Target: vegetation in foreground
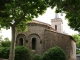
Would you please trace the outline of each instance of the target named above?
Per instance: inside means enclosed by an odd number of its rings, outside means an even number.
[[[76,50],[76,54],[80,54],[80,35],[76,34],[73,34],[72,36],[76,41],[76,45],[77,49]]]
[[[17,46],[15,49],[15,60],[66,60],[66,57],[64,51],[59,47],[55,47],[51,48],[43,54],[43,56],[38,55],[40,54],[34,54],[36,55],[32,56],[30,50],[27,48],[23,46]],[[0,49],[0,58],[3,58],[8,59],[9,58],[9,54],[10,48],[8,47],[3,47],[1,48]]]

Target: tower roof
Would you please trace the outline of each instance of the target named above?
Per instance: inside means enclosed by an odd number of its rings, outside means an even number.
[[[58,13],[55,13],[55,18],[59,18],[59,17]]]

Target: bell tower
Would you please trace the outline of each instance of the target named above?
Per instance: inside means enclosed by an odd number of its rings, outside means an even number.
[[[63,33],[63,29],[62,25],[63,23],[61,17],[60,19],[57,13],[56,12],[55,17],[54,19],[51,19],[51,24],[52,28],[54,28],[57,32],[62,33]]]

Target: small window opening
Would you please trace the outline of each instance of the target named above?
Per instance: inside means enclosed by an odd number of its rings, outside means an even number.
[[[55,30],[57,30],[57,25],[55,25]]]
[[[35,50],[36,48],[36,38],[32,38],[32,49]]]
[[[20,38],[19,41],[19,45],[22,46],[23,46],[23,38]]]

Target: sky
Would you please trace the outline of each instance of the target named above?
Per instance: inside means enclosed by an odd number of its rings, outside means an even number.
[[[47,23],[51,24],[51,19],[54,19],[56,15],[55,10],[50,8],[48,8],[46,12],[44,13],[46,14],[42,14],[44,15],[37,17],[39,18],[35,18],[35,20],[37,20]],[[62,14],[58,14],[58,17],[62,19],[63,21],[63,30],[64,32],[69,34],[70,35],[78,33],[78,32],[73,30],[68,26],[68,22],[66,18],[65,19],[65,14],[61,15]]]
[[[44,14],[38,17],[39,18],[34,18],[34,20],[36,20],[50,24],[51,24],[51,19],[54,19],[56,14],[55,11],[55,9],[47,8],[47,9]],[[73,30],[68,26],[68,22],[66,18],[65,20],[65,15],[64,13],[62,17],[61,14],[58,14],[59,18],[61,18],[63,21],[63,32],[64,32],[70,35],[78,33],[79,32],[77,32]],[[0,34],[1,36],[2,34],[3,38],[8,37],[11,41],[11,30],[9,28],[8,30],[2,29],[1,33]]]

